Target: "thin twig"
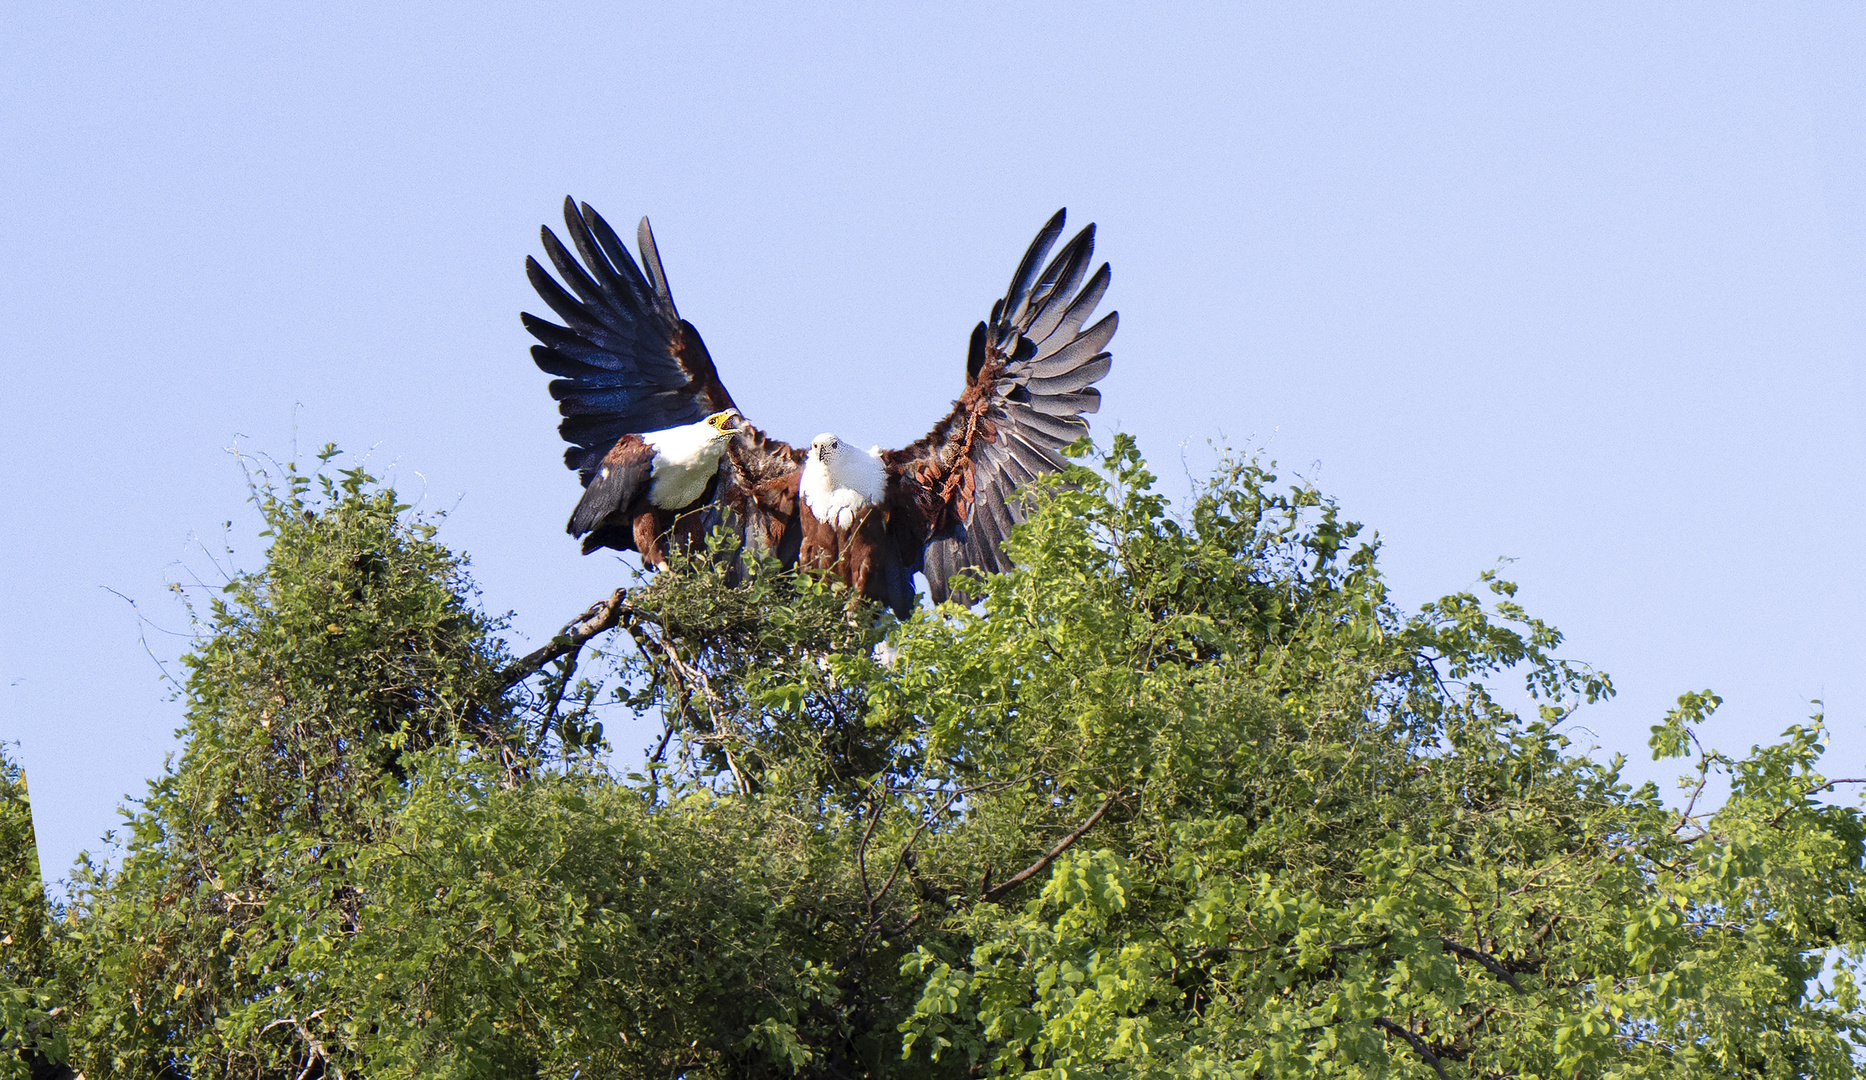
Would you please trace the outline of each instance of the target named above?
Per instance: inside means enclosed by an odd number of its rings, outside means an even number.
[[[869,915],[862,937],[864,941],[879,925],[879,919],[875,912],[876,905],[883,899],[897,878],[904,862],[910,858],[910,853],[915,843],[931,822],[942,816],[963,793],[964,789],[952,791],[937,811],[923,818],[902,848],[893,867],[881,888],[868,902]],[[866,879],[864,875],[864,884],[866,889]]]
[[[1713,755],[1707,753],[1693,731],[1686,727],[1685,732],[1699,752],[1699,781],[1680,817],[1678,822],[1670,832],[1674,836],[1692,820],[1691,814],[1699,797],[1707,785],[1709,769],[1716,759]]]
[[[169,672],[163,661],[155,654],[146,637],[144,626],[153,624],[142,614],[136,601],[123,593],[107,586],[99,586],[129,604],[137,619],[139,640],[148,656],[156,665],[163,680],[180,690],[185,688]]]
[[[578,641],[562,658],[563,668],[553,690],[551,698],[541,720],[539,729],[530,747],[528,756],[535,757],[541,750],[554,721],[577,664],[584,641]]]
[[[868,918],[872,921],[876,899],[871,889],[866,869],[866,848],[879,821],[881,808],[879,800],[875,797],[871,786],[869,801],[869,818],[858,846],[857,853],[858,873],[865,895]]]

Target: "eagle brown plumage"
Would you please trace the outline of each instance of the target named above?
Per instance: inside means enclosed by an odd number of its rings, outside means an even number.
[[[1083,415],[1099,409],[1098,381],[1110,370],[1109,342],[1119,322],[1114,312],[1083,328],[1112,280],[1107,263],[1089,273],[1095,226],[1089,224],[1050,257],[1066,217],[1060,210],[1044,225],[1014,272],[1008,289],[970,336],[964,388],[950,411],[926,436],[904,449],[859,451],[826,434],[802,451],[742,421],[696,329],[677,313],[647,218],[637,228],[638,263],[603,218],[587,205],[565,199],[565,223],[575,255],[546,227],[542,244],[563,285],[533,259],[526,260],[531,281],[563,326],[524,313],[523,324],[541,342],[531,350],[560,406],[567,465],[577,471],[587,490],[570,524],[588,552],[604,546],[639,551],[650,566],[664,563],[667,543],[690,543],[711,524],[725,524],[751,549],[810,570],[829,573],[905,618],[915,604],[912,574],[921,573],[935,602],[954,596],[953,578],[969,568],[989,573],[1010,568],[1002,544],[1022,515],[1017,488],[1065,465],[1059,449],[1088,432]],[[642,508],[660,467],[650,445],[730,413],[732,430],[714,474],[690,506]]]

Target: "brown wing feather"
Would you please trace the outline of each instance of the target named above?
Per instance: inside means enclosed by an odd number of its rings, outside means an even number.
[[[673,341],[672,353],[684,372],[688,375],[688,383],[681,389],[705,402],[709,414],[737,408],[734,401],[718,377],[717,372],[709,353],[695,328],[683,318],[679,324],[679,332]]]

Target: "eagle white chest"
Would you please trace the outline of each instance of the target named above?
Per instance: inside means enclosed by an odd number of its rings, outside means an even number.
[[[650,468],[649,502],[657,508],[673,510],[688,506],[698,500],[715,474],[731,436],[703,421],[698,423],[642,434],[642,438],[654,452]]]
[[[886,473],[878,447],[865,452],[824,435],[815,441],[806,459],[800,479],[800,494],[814,517],[839,529],[851,529],[865,510],[881,502],[885,493]]]

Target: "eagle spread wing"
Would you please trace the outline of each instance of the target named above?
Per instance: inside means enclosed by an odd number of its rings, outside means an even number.
[[[993,305],[990,319],[974,328],[967,359],[966,388],[950,413],[922,440],[887,457],[891,471],[931,496],[944,525],[924,539],[924,558],[911,560],[926,578],[934,601],[945,600],[951,576],[968,567],[994,572],[1009,569],[1001,544],[1023,515],[1014,490],[1031,480],[1065,466],[1059,450],[1088,432],[1081,414],[1097,412],[1101,397],[1093,385],[1110,371],[1111,354],[1104,350],[1119,324],[1116,312],[1082,330],[1111,282],[1110,267],[1104,262],[1084,284],[1093,251],[1095,225],[1082,228],[1045,267],[1043,260],[1062,231],[1066,212],[1059,210],[1044,226],[1018,266],[1005,296]]]
[[[1010,567],[1001,545],[1023,513],[1016,491],[1024,483],[1064,466],[1059,450],[1088,431],[1082,414],[1098,411],[1100,394],[1092,386],[1110,371],[1109,343],[1118,322],[1113,313],[1083,328],[1108,287],[1111,272],[1105,263],[1089,274],[1095,226],[1086,226],[1045,263],[1063,229],[1064,211],[1045,224],[1019,265],[1004,296],[973,332],[967,356],[965,388],[951,411],[926,437],[904,449],[879,453],[886,472],[885,495],[876,507],[886,525],[879,531],[867,516],[837,539],[834,527],[811,516],[812,487],[798,485],[810,454],[739,423],[720,467],[720,484],[707,488],[720,520],[732,522],[747,542],[797,563],[800,531],[807,564],[834,568],[904,616],[912,607],[911,574],[922,572],[935,601],[948,598],[952,576],[969,567],[996,572]],[[567,198],[564,217],[576,257],[546,227],[543,245],[564,286],[530,258],[526,269],[540,295],[566,326],[523,314],[524,325],[542,343],[531,350],[538,366],[559,378],[549,385],[562,413],[567,463],[588,487],[607,454],[628,436],[663,434],[735,408],[696,330],[677,314],[647,220],[638,228],[639,266],[600,214]],[[641,529],[615,527],[592,533],[585,546],[636,547]],[[824,436],[816,445],[832,448],[837,440]]]
[[[564,459],[587,487],[605,453],[625,434],[652,432],[696,422],[734,406],[696,329],[678,315],[646,217],[637,230],[643,265],[638,265],[607,222],[591,208],[567,197],[563,208],[568,233],[582,261],[580,265],[548,227],[540,231],[545,252],[570,289],[566,290],[533,258],[526,258],[527,274],[542,299],[568,324],[560,326],[525,312],[520,315],[525,328],[542,343],[531,350],[538,367],[558,377],[548,385],[564,417],[558,431],[571,446]]]

